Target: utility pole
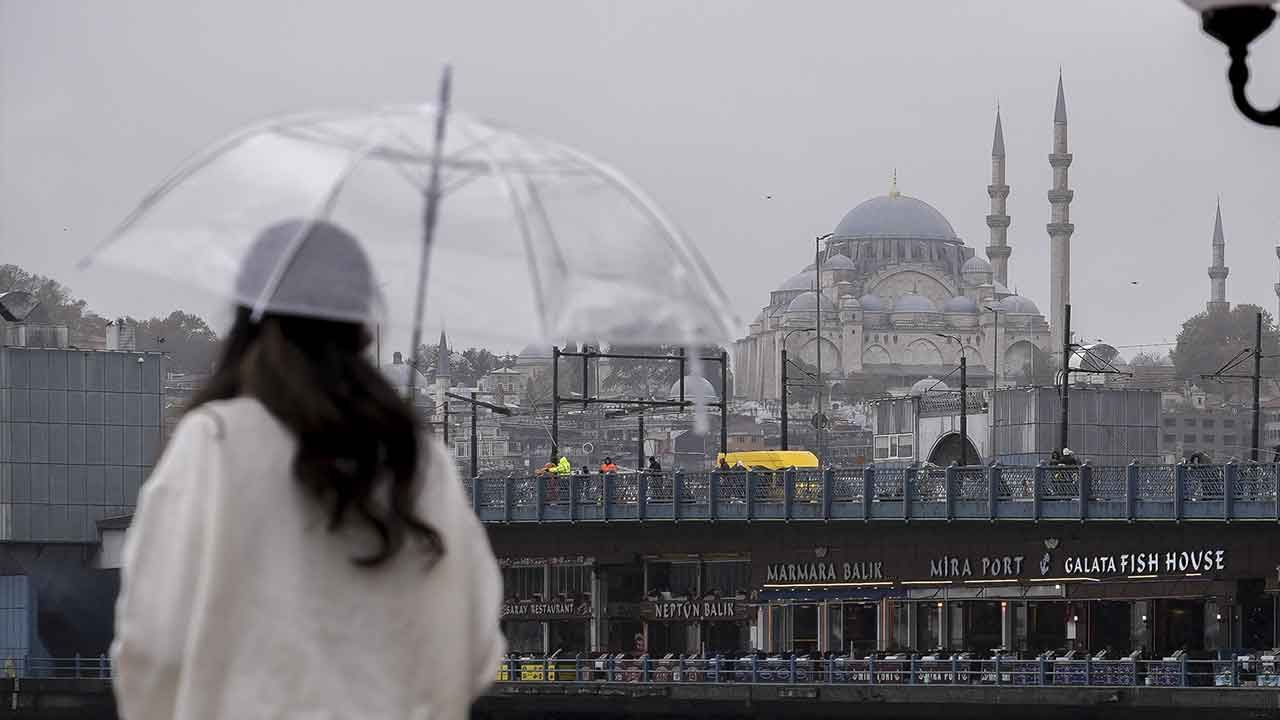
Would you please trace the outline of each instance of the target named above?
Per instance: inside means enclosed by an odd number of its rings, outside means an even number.
[[[727,379],[728,375],[727,370],[727,351],[722,348],[720,365],[721,375],[721,396],[720,400],[721,420],[720,445],[720,452],[727,456],[728,452],[727,443],[727,435],[729,415],[728,414],[728,392]]]
[[[559,386],[559,379],[558,368],[561,351],[558,346],[553,346],[553,370],[552,387],[553,400],[552,427],[551,431],[552,441],[552,447],[551,452],[554,459],[559,453],[558,447],[559,429],[559,407],[560,403]]]
[[[1061,382],[1061,414],[1060,445],[1059,450],[1065,450],[1068,446],[1069,410],[1069,381],[1071,348],[1071,304],[1064,304],[1063,320]]]
[[[643,410],[639,416],[639,435],[637,451],[637,472],[643,472],[646,466],[645,461],[645,420]]]
[[[816,442],[819,462],[821,466],[824,455],[823,448],[823,426],[825,417],[823,395],[822,358],[822,336],[821,317],[822,309],[821,304],[822,296],[821,271],[822,271],[820,245],[822,237],[815,237],[815,249],[816,325],[816,361],[818,386],[817,391],[817,403]]]
[[[1261,362],[1263,350],[1262,345],[1262,315],[1260,311],[1256,317],[1256,325],[1254,355],[1254,368],[1252,378],[1252,420],[1253,424],[1251,450],[1251,460],[1256,462],[1259,456],[1260,436],[1260,394]]]
[[[471,401],[471,440],[470,445],[472,478],[478,477],[478,450],[479,446],[478,442],[477,403],[477,393],[474,391],[470,393]]]
[[[781,450],[789,450],[788,429],[788,402],[787,351],[785,345],[785,335],[784,342],[781,351]]]
[[[967,432],[967,362],[962,344],[960,362],[960,390],[961,396],[960,413],[960,432],[962,439],[960,461],[960,466],[968,466],[968,459],[967,448],[969,443]]]

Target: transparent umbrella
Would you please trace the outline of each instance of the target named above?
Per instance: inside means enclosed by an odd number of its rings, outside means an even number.
[[[191,159],[143,200],[139,208],[84,261],[137,269],[211,291],[248,306],[264,306],[270,297],[235,298],[232,285],[240,264],[259,231],[285,218],[326,219],[347,228],[360,240],[377,276],[385,315],[367,320],[381,324],[384,337],[443,327],[494,348],[577,339],[608,344],[667,343],[725,343],[736,329],[726,298],[703,259],[652,201],[618,171],[569,147],[447,110],[447,74],[440,104],[388,107],[369,112],[316,113],[272,119],[234,134]],[[421,287],[425,287],[425,315],[416,317]]]

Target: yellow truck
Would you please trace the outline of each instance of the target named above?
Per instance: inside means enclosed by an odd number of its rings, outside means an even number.
[[[819,465],[817,457],[811,452],[807,451],[783,450],[771,450],[769,451],[753,451],[721,453],[717,457],[717,466],[721,466],[722,462],[726,462],[732,468],[736,468],[740,464],[751,470],[783,470],[791,468],[806,469],[817,469]]]

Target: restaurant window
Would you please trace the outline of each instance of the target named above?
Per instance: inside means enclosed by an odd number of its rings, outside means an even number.
[[[715,593],[718,597],[731,598],[745,598],[751,586],[751,565],[749,561],[712,561],[704,563],[704,576],[705,580],[702,586],[702,592],[706,594]]]
[[[542,623],[538,621],[505,621],[501,623],[503,633],[507,641],[508,651],[517,654],[538,654],[543,652],[543,632]]]
[[[590,595],[591,591],[591,565],[557,565],[549,567],[550,593],[553,597],[563,595],[569,596]]]
[[[544,573],[544,566],[513,567],[506,567],[502,569],[502,573],[505,597],[530,598],[543,595],[544,589],[543,579]]]
[[[673,597],[694,597],[698,594],[699,565],[698,561],[682,562],[650,561],[648,565],[648,585],[645,595],[653,597],[666,593]]]
[[[548,646],[551,652],[560,651],[562,655],[567,655],[571,657],[575,653],[585,652],[589,649],[587,641],[589,622],[585,620],[561,620],[548,622]]]
[[[915,651],[924,652],[938,648],[942,646],[941,623],[941,602],[927,602],[918,604],[916,615],[916,636]]]

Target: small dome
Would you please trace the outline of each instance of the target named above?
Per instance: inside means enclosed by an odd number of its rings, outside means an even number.
[[[813,291],[808,291],[799,295],[792,300],[787,309],[787,313],[804,312],[814,312],[818,310],[819,295]],[[835,310],[829,298],[825,294],[821,294],[821,298],[822,310]]]
[[[850,295],[842,298],[840,304],[840,308],[847,310],[857,310],[862,308],[861,304],[858,299]]]
[[[1013,294],[1005,285],[997,281],[993,281],[993,292],[999,299]]]
[[[962,273],[992,273],[992,268],[988,261],[976,255],[966,261],[962,267]]]
[[[517,357],[521,360],[551,360],[553,355],[551,346],[544,346],[536,344],[530,344],[524,348],[519,352]]]
[[[937,392],[942,391],[946,391],[950,389],[945,383],[931,376],[929,376],[913,384],[909,392],[910,396],[922,396],[928,391]]]
[[[865,294],[858,300],[864,310],[868,312],[879,312],[884,310],[884,305],[882,300],[878,295],[870,294]]]
[[[687,374],[684,379],[684,400],[692,400],[701,399],[706,402],[715,402],[719,399],[714,387],[707,379]],[[678,380],[669,388],[669,399],[680,400],[680,384]]]
[[[911,293],[902,296],[897,299],[894,305],[894,312],[921,312],[932,313],[937,312],[937,308],[929,298],[915,293]]]
[[[1034,302],[1025,297],[1017,295],[1010,295],[999,302],[1001,312],[1012,314],[1037,315],[1041,313]]]
[[[954,313],[977,314],[978,310],[977,303],[972,299],[966,296],[956,296],[947,300],[942,310],[947,313]]]
[[[814,270],[811,267],[791,277],[777,289],[781,291],[796,290],[808,290],[816,287],[816,279]]]
[[[855,266],[850,258],[843,254],[837,254],[823,262],[823,270],[854,270]]]
[[[939,211],[927,203],[909,196],[894,193],[869,199],[849,211],[840,222],[834,232],[835,238],[881,238],[886,237],[922,240],[955,241],[957,237],[953,227]]]

